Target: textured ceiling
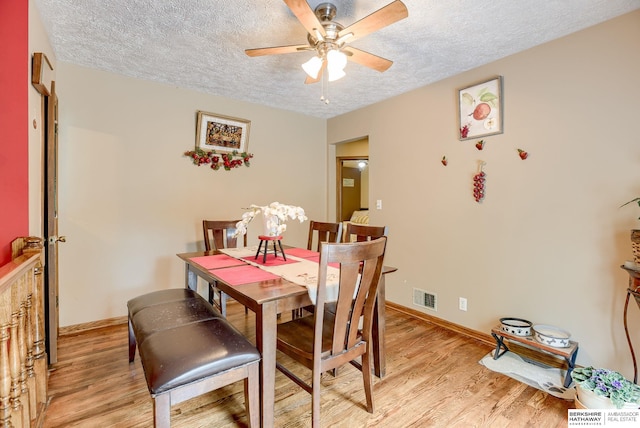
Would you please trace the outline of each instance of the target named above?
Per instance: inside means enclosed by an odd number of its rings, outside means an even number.
[[[388,71],[381,73],[351,62],[346,67],[347,76],[328,85],[329,105],[320,102],[322,84],[304,85],[305,75],[300,65],[313,55],[309,52],[250,58],[244,54],[244,49],[306,43],[306,31],[282,0],[35,0],[58,60],[133,77],[298,112],[315,117],[330,118],[406,92],[507,56],[640,8],[640,0],[456,0],[403,0],[409,10],[409,17],[353,42],[352,46],[395,61]],[[392,0],[331,0],[338,10],[335,21],[347,26],[388,4]],[[310,0],[313,9],[322,0]]]

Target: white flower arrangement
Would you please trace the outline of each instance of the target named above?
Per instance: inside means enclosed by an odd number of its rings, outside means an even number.
[[[266,229],[273,232],[273,236],[281,235],[286,229],[286,223],[287,219],[298,219],[301,223],[307,219],[303,208],[295,206],[282,204],[278,202],[273,202],[266,206],[251,205],[245,213],[243,213],[242,218],[236,225],[236,231],[234,236],[240,236],[247,233],[247,227],[257,214],[262,213],[265,219],[265,225]]]

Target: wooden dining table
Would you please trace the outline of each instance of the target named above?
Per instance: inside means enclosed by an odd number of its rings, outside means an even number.
[[[209,283],[216,282],[217,288],[255,313],[256,346],[261,354],[260,376],[261,423],[262,427],[272,427],[274,422],[275,384],[277,333],[278,314],[312,305],[307,288],[278,276],[240,284],[231,282],[226,275],[231,271],[223,271],[236,267],[244,267],[238,264],[231,266],[212,266],[205,263],[203,257],[224,254],[219,251],[212,251],[181,253],[176,255],[185,262],[185,286],[197,292],[197,277]],[[374,374],[381,379],[385,375],[386,363],[384,340],[385,320],[385,275],[398,269],[385,265],[379,286],[373,323],[372,351],[374,363]]]

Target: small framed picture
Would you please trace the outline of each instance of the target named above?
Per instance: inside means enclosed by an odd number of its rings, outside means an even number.
[[[458,90],[458,108],[459,140],[464,140],[473,139],[503,133],[503,107],[502,76],[497,76],[490,79]]]
[[[201,111],[197,111],[197,120],[196,147],[206,151],[227,152],[231,152],[236,151],[240,153],[247,152],[248,148],[250,121]]]

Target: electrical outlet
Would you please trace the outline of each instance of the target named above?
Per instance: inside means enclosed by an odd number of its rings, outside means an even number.
[[[376,209],[378,210],[382,210],[382,200],[377,200],[376,203]]]
[[[468,299],[461,297],[459,299],[459,310],[463,311],[467,311],[467,300]]]

